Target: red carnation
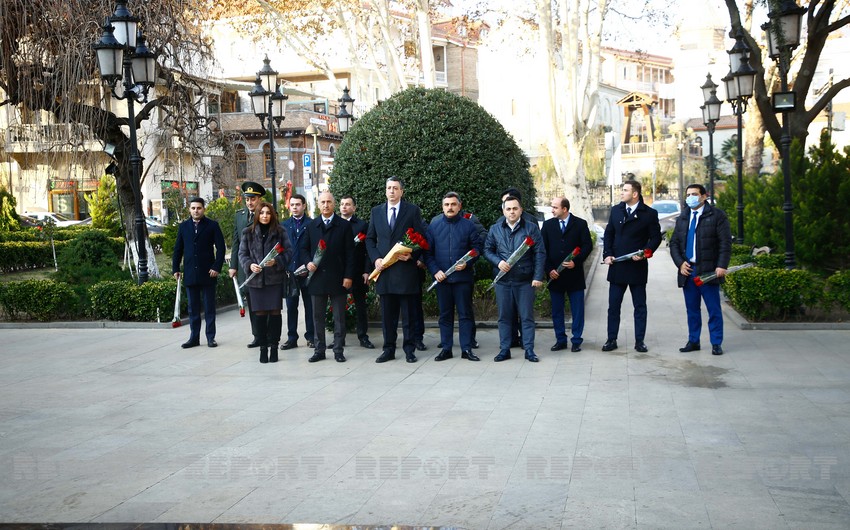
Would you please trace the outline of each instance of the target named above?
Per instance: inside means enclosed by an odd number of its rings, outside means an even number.
[[[409,237],[413,234],[415,233],[412,227],[407,229],[406,233]]]
[[[466,219],[471,219],[472,215],[471,213],[467,212],[468,213],[464,213],[463,216]]]
[[[478,256],[478,252],[474,249],[472,249],[469,253],[470,257],[473,258]]]
[[[362,240],[363,240],[366,238],[366,234],[362,232],[361,232],[357,234],[357,239]]]
[[[284,249],[280,243],[277,243],[274,248],[275,252],[278,254],[280,254],[284,252]]]
[[[581,251],[581,247],[576,246],[572,252],[572,254],[574,257],[580,255]]]
[[[647,259],[651,258],[653,256],[653,252],[652,249],[648,248],[644,250],[644,257]]]
[[[530,247],[534,245],[534,241],[531,236],[526,236],[524,243],[526,245]]]
[[[695,285],[700,286],[702,286],[704,283],[702,279],[698,276],[697,276],[693,278]]]
[[[324,250],[327,248],[326,242],[322,239],[320,239],[318,245],[319,249]]]

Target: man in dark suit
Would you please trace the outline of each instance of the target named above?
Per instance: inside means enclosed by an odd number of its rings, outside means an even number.
[[[621,306],[626,290],[630,291],[634,308],[635,342],[635,351],[647,353],[648,349],[644,341],[647,322],[646,289],[648,278],[648,262],[642,253],[624,261],[614,262],[615,258],[637,251],[657,250],[661,242],[660,226],[657,212],[643,203],[640,182],[629,180],[623,183],[621,194],[621,203],[612,207],[604,235],[603,251],[604,263],[608,265],[609,297],[607,339],[601,351],[611,351],[617,348]]]
[[[372,208],[366,243],[368,255],[375,265],[375,269],[381,273],[376,282],[376,292],[380,297],[382,314],[383,352],[375,361],[381,363],[394,359],[397,340],[397,329],[400,312],[404,311],[405,316],[402,320],[403,338],[403,349],[408,363],[417,362],[412,324],[416,314],[413,305],[421,286],[417,269],[417,261],[420,251],[409,254],[401,254],[398,261],[385,269],[383,265],[383,258],[395,244],[401,240],[409,228],[424,236],[425,227],[419,207],[402,199],[404,192],[403,183],[396,177],[391,177],[386,180],[385,192],[387,202]]]
[[[297,277],[300,295],[286,298],[287,316],[287,341],[280,345],[280,350],[287,350],[297,347],[298,331],[297,333],[299,299],[303,298],[305,314],[305,324],[306,330],[304,336],[307,341],[307,348],[314,348],[314,328],[312,316],[313,312],[312,301],[304,284],[305,277]],[[305,234],[310,218],[306,211],[307,203],[306,198],[300,194],[292,194],[288,205],[292,216],[281,223],[287,233],[292,244],[294,253],[288,269],[293,272],[303,263],[300,254],[300,238]]]
[[[731,256],[731,228],[725,212],[708,204],[706,188],[699,184],[691,184],[686,191],[686,203],[689,208],[677,218],[673,234],[669,244],[671,256],[678,269],[678,286],[683,289],[688,323],[688,340],[680,352],[700,351],[701,315],[701,299],[704,300],[709,317],[708,326],[713,355],[722,355],[723,322],[720,298],[720,285],[728,267]],[[716,279],[697,285],[693,280],[695,275],[716,273]]]
[[[218,346],[215,340],[216,328],[215,322],[216,310],[216,281],[224,262],[225,246],[223,234],[217,222],[205,217],[205,201],[199,197],[195,197],[190,200],[190,218],[180,224],[172,258],[172,271],[175,279],[181,278],[180,264],[183,260],[183,282],[187,290],[190,322],[190,339],[181,346],[187,348],[198,346],[200,342],[201,314],[201,296],[203,298],[206,337],[209,348]]]
[[[344,347],[346,332],[346,306],[347,292],[352,286],[354,275],[354,243],[351,223],[334,214],[336,204],[333,195],[326,191],[319,194],[319,206],[321,215],[308,223],[306,234],[301,238],[299,256],[312,275],[306,286],[312,298],[315,345],[314,353],[308,362],[316,362],[325,359],[326,343],[326,307],[330,298],[334,322],[334,341],[332,347],[336,362],[345,362]],[[316,263],[316,252],[321,240],[325,243],[325,249],[322,258]]]
[[[565,293],[569,298],[572,320],[572,343],[571,352],[581,352],[582,337],[584,322],[584,298],[586,285],[583,265],[592,250],[592,242],[587,222],[583,219],[570,214],[570,202],[564,197],[556,197],[551,204],[553,217],[543,223],[542,236],[546,251],[545,269],[550,280],[549,287],[555,342],[550,351],[559,351],[568,347],[564,316]],[[558,274],[557,269],[577,247],[581,252],[570,261],[565,263],[562,271]]]
[[[354,274],[351,292],[354,300],[357,319],[356,331],[361,347],[371,349],[375,347],[368,337],[368,308],[366,299],[368,290],[368,276],[373,268],[366,251],[365,236],[368,231],[368,223],[356,216],[356,202],[353,196],[345,194],[340,201],[339,211],[341,217],[351,223],[353,238],[361,233],[365,235],[363,239],[354,245]]]
[[[238,255],[242,232],[247,226],[253,223],[256,207],[265,193],[265,189],[258,183],[246,180],[241,187],[246,207],[237,211],[235,215],[235,226],[232,238],[230,263],[228,273],[231,278],[236,277],[240,285],[245,281],[246,273],[239,266]],[[245,300],[245,306],[248,310],[253,338],[252,342],[247,345],[248,348],[260,347],[260,340],[256,331],[255,315],[250,309],[250,299],[247,288],[244,292]]]

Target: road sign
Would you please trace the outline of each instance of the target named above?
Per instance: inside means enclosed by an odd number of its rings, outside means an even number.
[[[312,158],[311,154],[307,153],[306,152],[303,156],[303,166],[306,168],[311,167]]]

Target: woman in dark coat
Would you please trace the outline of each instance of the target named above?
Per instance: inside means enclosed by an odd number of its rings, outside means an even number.
[[[287,232],[280,225],[276,214],[271,204],[262,201],[257,207],[254,222],[243,230],[239,250],[239,262],[246,272],[259,273],[246,283],[250,294],[250,310],[257,316],[256,330],[260,343],[260,363],[278,362],[278,344],[280,339],[282,324],[282,306],[283,284],[286,278],[286,270],[293,252]],[[279,243],[284,250],[263,267],[259,266],[263,259]]]

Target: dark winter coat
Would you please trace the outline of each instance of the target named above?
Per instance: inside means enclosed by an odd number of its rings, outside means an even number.
[[[409,228],[424,236],[426,231],[420,208],[412,203],[402,200],[397,215],[394,229],[390,229],[387,216],[388,206],[386,202],[372,208],[366,243],[367,252],[372,263],[384,257],[395,244],[402,241],[404,235]],[[421,282],[416,262],[422,251],[414,251],[411,260],[405,261],[399,261],[382,271],[375,284],[376,294],[416,295],[421,292]]]
[[[541,232],[546,252],[546,261],[545,268],[547,279],[550,271],[557,269],[563,261],[576,247],[580,247],[580,254],[572,260],[577,264],[573,269],[565,268],[561,271],[557,280],[552,280],[548,286],[551,291],[562,292],[569,292],[586,289],[586,285],[583,265],[593,248],[587,221],[570,213],[567,220],[566,231],[562,234],[560,228],[560,219],[552,218],[544,222]]]
[[[306,232],[301,238],[299,252],[301,264],[305,265],[312,261],[320,240],[324,240],[326,247],[324,254],[308,285],[308,291],[310,295],[337,295],[347,293],[342,284],[344,278],[353,279],[355,267],[354,260],[354,243],[351,223],[343,219],[335,214],[327,227],[320,216],[308,223]]]
[[[626,217],[626,204],[622,202],[612,207],[604,235],[603,248],[603,259],[609,256],[618,257],[640,250],[651,249],[654,253],[661,244],[661,234],[657,211],[647,206],[644,202],[640,201],[632,212],[630,216]],[[607,280],[612,283],[623,284],[646,284],[648,280],[648,260],[644,259],[638,261],[628,260],[614,263],[609,266]]]
[[[446,272],[454,263],[468,252],[473,249],[480,255],[483,243],[480,239],[478,229],[472,221],[459,214],[452,218],[448,218],[443,215],[436,216],[432,221],[427,230],[426,236],[430,249],[424,253],[424,261],[429,271],[433,275],[440,271]],[[463,270],[454,272],[445,279],[444,283],[458,283],[475,281],[473,267],[477,257],[467,262],[467,266]]]
[[[508,283],[530,282],[534,280],[543,281],[546,255],[541,234],[536,221],[529,221],[523,216],[512,232],[505,218],[501,218],[497,223],[490,227],[484,249],[484,257],[494,266],[494,278],[498,273],[498,265],[502,260],[507,261],[509,257],[522,243],[527,235],[532,238],[534,244],[511,269],[499,282]]]
[[[220,272],[224,262],[225,246],[223,234],[218,223],[204,216],[199,223],[197,235],[194,229],[194,221],[190,218],[180,223],[172,257],[172,273],[180,272],[181,259],[183,263],[183,283],[187,286],[214,285],[218,279],[209,276],[209,271],[214,270]]]
[[[252,263],[260,264],[263,259],[278,242],[282,245],[284,252],[277,255],[273,266],[263,268],[262,272],[257,275],[248,282],[247,287],[260,288],[267,286],[282,284],[285,278],[285,274],[293,253],[293,249],[286,231],[278,225],[270,227],[267,237],[263,238],[259,224],[254,228],[253,224],[243,230],[239,248],[239,262],[243,270],[249,275],[251,274],[250,267]]]
[[[696,248],[696,268],[691,270],[691,276],[714,272],[716,268],[728,268],[731,255],[731,246],[732,242],[731,229],[727,215],[722,211],[705,202],[702,214],[698,216],[695,236]],[[686,246],[688,232],[691,220],[692,210],[687,208],[676,220],[676,224],[669,244],[671,256],[678,270],[686,259]],[[678,287],[683,287],[689,278],[678,273]],[[708,283],[719,284],[721,279],[716,279]]]

